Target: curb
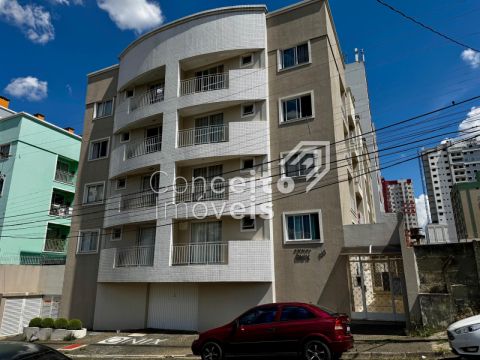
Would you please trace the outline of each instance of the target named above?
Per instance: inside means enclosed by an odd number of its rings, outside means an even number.
[[[147,360],[154,359],[172,359],[195,360],[199,360],[201,357],[196,357],[192,355],[93,355],[95,354],[89,355],[78,355],[68,354],[69,357],[73,359],[143,359]]]
[[[396,353],[390,352],[366,352],[358,353],[352,352],[348,352],[343,354],[341,359],[344,360],[357,359],[355,360],[374,359],[414,359],[435,359],[442,358],[447,354],[444,352],[400,352]]]

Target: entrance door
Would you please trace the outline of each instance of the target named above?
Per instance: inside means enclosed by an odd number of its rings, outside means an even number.
[[[367,255],[369,256],[349,256],[349,266],[351,290],[351,319],[364,320],[393,321],[405,321],[404,297],[403,292],[404,286],[403,263],[400,258],[384,256]]]
[[[156,152],[161,151],[162,128],[160,125],[159,127],[155,127],[146,129],[145,136],[145,153],[147,154]]]

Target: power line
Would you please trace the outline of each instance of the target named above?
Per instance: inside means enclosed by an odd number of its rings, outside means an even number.
[[[466,49],[470,49],[480,53],[480,50],[477,49],[455,39],[435,29],[430,26],[423,23],[410,16],[382,0],[375,0],[380,4],[388,8],[394,12],[422,27],[427,30],[441,37],[462,47]]]

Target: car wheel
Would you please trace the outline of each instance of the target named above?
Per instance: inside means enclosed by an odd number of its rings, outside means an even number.
[[[304,360],[332,360],[332,356],[330,351],[328,347],[322,341],[318,340],[310,340],[305,344],[304,349]]]
[[[202,360],[222,360],[223,358],[223,351],[221,347],[218,343],[214,342],[208,342],[202,347],[201,356]]]

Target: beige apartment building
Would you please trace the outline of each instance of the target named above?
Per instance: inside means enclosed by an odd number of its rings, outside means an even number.
[[[101,330],[153,328],[157,329],[200,330],[223,324],[256,304],[284,301],[301,301],[322,305],[366,319],[402,320],[403,308],[392,298],[400,293],[384,283],[404,279],[390,264],[399,264],[399,244],[403,232],[391,216],[394,226],[378,232],[370,173],[373,169],[355,107],[355,100],[345,80],[345,65],[327,1],[309,0],[269,13],[265,6],[236,6],[205,11],[169,23],[138,38],[121,53],[118,65],[89,74],[83,142],[78,179],[76,212],[72,224],[75,241],[70,241],[61,311],[64,316],[78,317],[90,328]],[[372,235],[356,239],[352,226],[373,228]],[[377,290],[382,292],[382,298],[374,298]],[[376,305],[385,299],[384,308]]]

